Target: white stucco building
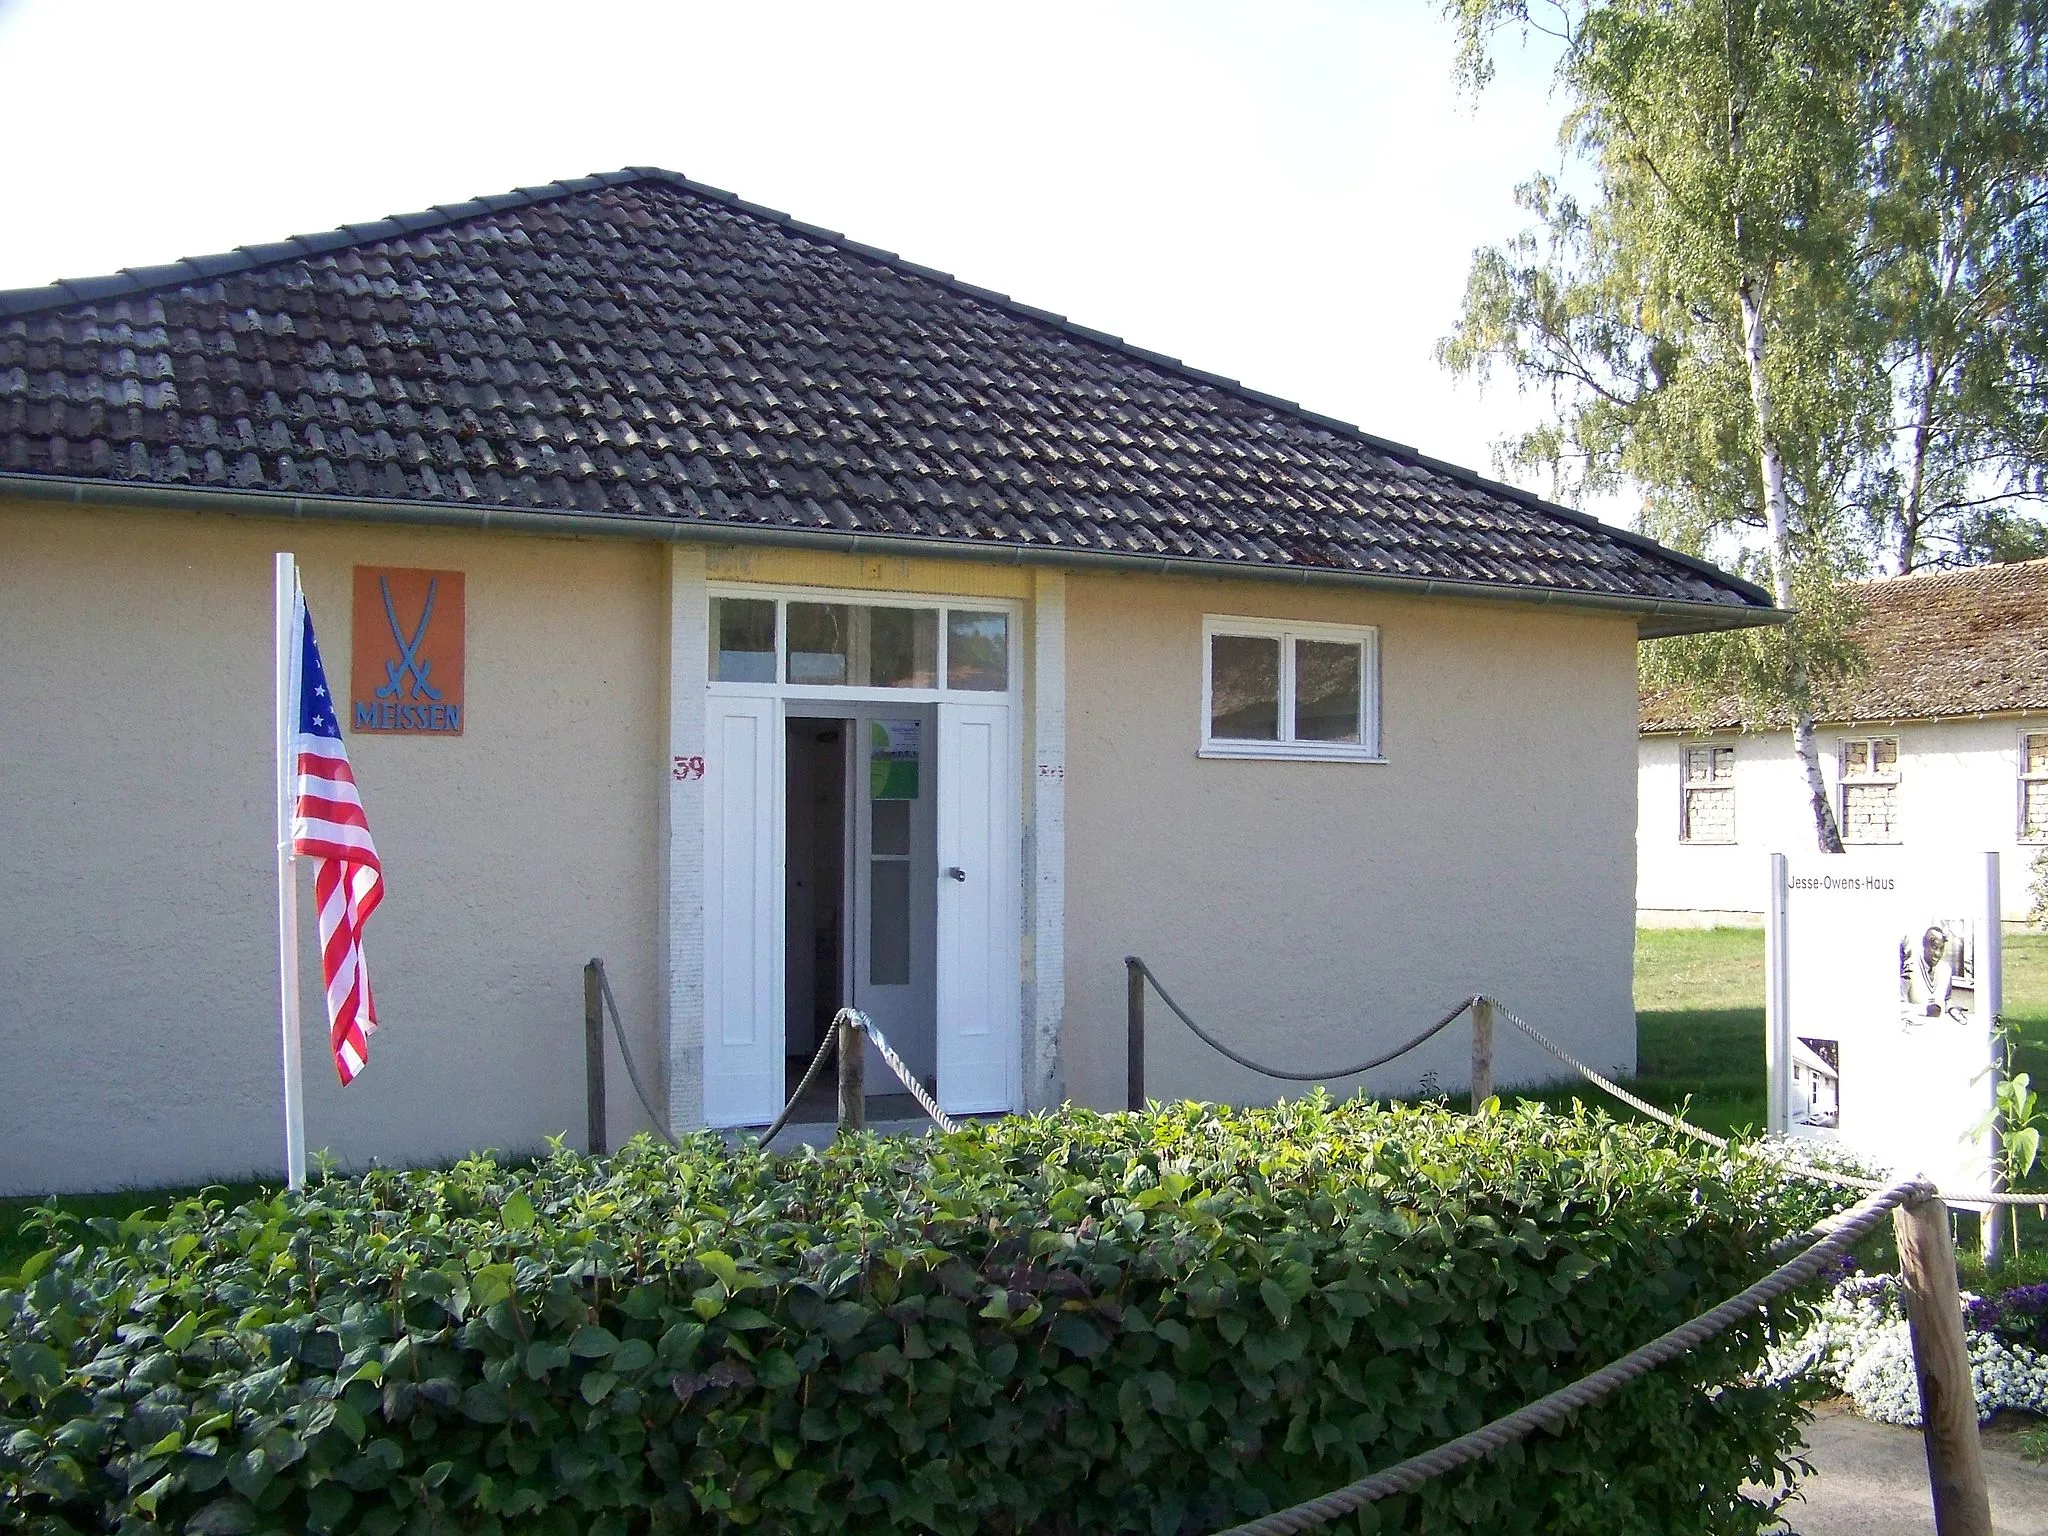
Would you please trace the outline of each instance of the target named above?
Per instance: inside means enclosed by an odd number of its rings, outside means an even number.
[[[1827,694],[1818,723],[1823,769],[1846,844],[2000,854],[2005,917],[2014,922],[2026,916],[2032,862],[2048,839],[2048,560],[1931,573],[1864,584],[1865,615],[1857,629],[1868,667]],[[1642,701],[1638,802],[1638,903],[1645,923],[1756,921],[1765,905],[1767,853],[1815,847],[1810,798],[1788,729],[1743,731],[1734,708],[1703,708],[1647,692]]]
[[[584,1123],[582,967],[602,956],[665,1119],[678,1128],[767,1123],[837,1005],[868,1008],[950,1111],[1123,1104],[1126,954],[1143,955],[1187,1005],[1254,1055],[1307,1067],[1369,1054],[1477,990],[1502,996],[1602,1067],[1631,1067],[1637,639],[1774,621],[1764,593],[1651,542],[1176,362],[665,173],[628,171],[269,246],[0,297],[0,1133],[0,1194],[274,1172],[280,1157],[272,799],[272,556],[295,552],[386,878],[366,943],[381,1021],[365,1072],[344,1090],[308,1039],[307,1140],[352,1164],[523,1150]],[[1231,1065],[1155,1010],[1146,1085],[1152,1096],[1271,1101],[1282,1087]],[[1467,1045],[1451,1032],[1364,1082],[1380,1092],[1464,1081]],[[1500,1080],[1551,1074],[1532,1046],[1502,1036]],[[628,1094],[612,1093],[614,1141],[646,1124]],[[312,944],[300,956],[310,1025],[320,1018]]]

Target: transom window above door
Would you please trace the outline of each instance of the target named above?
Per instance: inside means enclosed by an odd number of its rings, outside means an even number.
[[[912,605],[842,599],[716,595],[710,601],[709,678],[714,682],[830,687],[1007,693],[1010,685],[1010,614],[1004,611],[964,606]]]
[[[1208,616],[1204,621],[1202,757],[1379,761],[1377,630],[1373,628]]]

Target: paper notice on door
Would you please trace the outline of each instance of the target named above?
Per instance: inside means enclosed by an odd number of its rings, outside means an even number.
[[[921,754],[922,720],[876,720],[870,722],[870,792],[872,800],[916,800],[919,796],[919,765]]]

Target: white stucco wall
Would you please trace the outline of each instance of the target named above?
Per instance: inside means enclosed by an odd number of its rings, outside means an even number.
[[[302,912],[308,1144],[352,1163],[439,1160],[482,1147],[524,1152],[556,1132],[583,1144],[582,964],[603,955],[649,1080],[662,1081],[656,994],[660,796],[664,782],[666,556],[654,545],[0,504],[0,988],[0,1193],[103,1188],[277,1172],[281,1165],[272,799],[272,553],[296,550],[331,678],[348,674],[351,566],[361,563],[460,569],[467,573],[467,731],[458,739],[347,738],[388,879],[366,940],[382,1023],[364,1076],[341,1090],[326,1049],[309,878]],[[608,1108],[615,1140],[645,1124],[614,1055]]]
[[[1638,903],[1647,922],[1696,913],[1758,914],[1764,907],[1769,852],[1811,850],[1816,846],[1810,799],[1789,731],[1688,737],[1644,736],[1639,741]],[[2018,841],[2018,746],[2022,730],[2048,730],[2048,715],[1892,724],[1817,727],[1823,770],[1839,815],[1838,743],[1844,736],[1896,735],[1900,744],[1898,812],[1902,848],[1927,851],[2000,852],[2005,917],[2016,921],[2025,916],[2030,863],[2038,848]],[[1736,842],[1731,845],[1684,844],[1679,840],[1682,748],[1710,743],[1735,747]]]
[[[1075,1102],[1118,1107],[1124,1096],[1125,953],[1140,953],[1196,1018],[1252,1055],[1300,1069],[1361,1059],[1412,1034],[1465,994],[1488,991],[1604,1068],[1632,1068],[1634,625],[1626,619],[1484,602],[1423,601],[1323,588],[1094,574],[1068,577],[1067,942],[1066,1084]],[[1204,614],[1380,625],[1384,763],[1223,761],[1198,758]],[[1148,1012],[1148,1092],[1258,1103],[1301,1092],[1234,1066],[1190,1036],[1155,998]],[[1412,1091],[1427,1072],[1451,1090],[1468,1081],[1470,1031],[1461,1026],[1365,1080],[1374,1091]],[[1503,1025],[1496,1058],[1501,1082],[1554,1077],[1556,1065]]]

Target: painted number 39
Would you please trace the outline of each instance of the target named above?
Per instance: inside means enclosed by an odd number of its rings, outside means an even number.
[[[700,780],[704,777],[706,769],[705,759],[701,756],[675,756],[673,760],[672,777],[678,781]]]

